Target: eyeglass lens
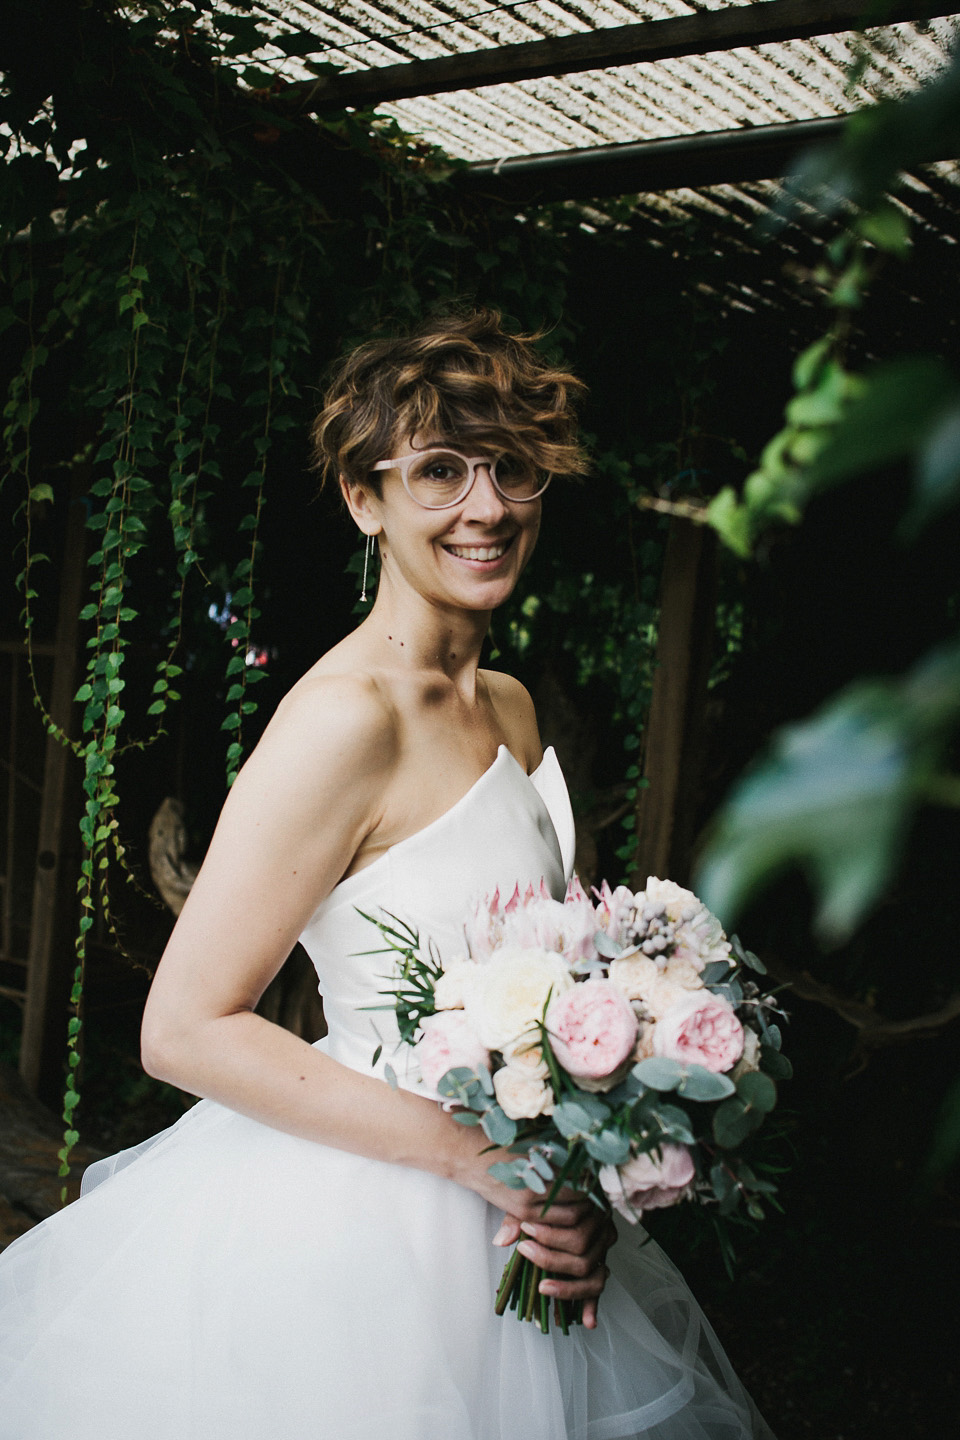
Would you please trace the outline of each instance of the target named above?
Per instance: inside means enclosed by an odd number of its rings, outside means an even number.
[[[415,459],[407,468],[406,481],[412,497],[427,508],[443,507],[455,503],[468,488],[473,477],[471,467],[465,457],[455,452],[433,451]],[[518,500],[531,499],[544,487],[545,479],[530,463],[518,456],[504,455],[492,462],[492,475],[499,490],[509,498]]]

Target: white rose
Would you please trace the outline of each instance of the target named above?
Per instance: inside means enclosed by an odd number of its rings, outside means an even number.
[[[609,979],[618,987],[629,1001],[646,1000],[652,989],[659,979],[661,972],[655,961],[637,952],[632,955],[615,959],[609,966]]]
[[[465,1007],[480,968],[475,962],[463,959],[457,959],[444,968],[444,972],[437,980],[434,987],[434,1003],[437,1010],[461,1009]]]
[[[468,1001],[471,1016],[484,1043],[490,1050],[501,1050],[526,1036],[533,1041],[549,997],[558,995],[575,983],[568,966],[559,954],[542,950],[504,947],[495,952],[488,964],[481,967]]]
[[[645,891],[637,897],[638,909],[642,910],[644,904],[660,905],[664,906],[669,920],[675,924],[693,917],[699,910],[704,908],[696,895],[668,879],[662,880],[655,877],[648,877]]]
[[[744,1074],[759,1069],[761,1042],[759,1036],[749,1026],[744,1026],[744,1052],[729,1076],[735,1082]]]
[[[549,1069],[539,1044],[530,1045],[524,1038],[514,1044],[505,1046],[502,1053],[506,1062],[516,1070],[521,1070],[532,1078],[543,1079],[548,1075]]]
[[[691,962],[698,970],[711,963],[730,960],[731,948],[718,919],[705,907],[700,905],[693,916],[678,926],[675,932],[675,958],[684,958]]]
[[[698,968],[688,959],[673,957],[658,975],[649,991],[646,1002],[648,1012],[653,1019],[658,1020],[677,1004],[686,999],[691,992],[702,989]]]
[[[550,1085],[527,1066],[518,1064],[514,1061],[495,1072],[493,1082],[497,1100],[506,1115],[512,1120],[531,1119],[537,1116],[551,1114],[554,1108],[554,1096]]]

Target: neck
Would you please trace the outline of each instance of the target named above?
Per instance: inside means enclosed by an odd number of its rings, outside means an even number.
[[[382,575],[373,609],[361,626],[365,642],[376,649],[381,662],[417,670],[442,672],[465,695],[474,693],[481,650],[490,625],[491,611],[470,611],[440,604],[405,587],[393,585],[388,575]]]

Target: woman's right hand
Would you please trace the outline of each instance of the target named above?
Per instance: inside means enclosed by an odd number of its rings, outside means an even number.
[[[593,1329],[597,1322],[597,1304],[609,1273],[605,1263],[606,1253],[618,1237],[609,1213],[579,1192],[564,1186],[546,1211],[543,1198],[526,1189],[513,1190],[489,1174],[489,1166],[497,1161],[497,1151],[474,1149],[478,1132],[471,1129],[460,1167],[454,1178],[504,1212],[504,1220],[493,1242],[507,1247],[519,1241],[521,1252],[551,1277],[541,1281],[541,1292],[555,1299],[584,1301],[584,1325]],[[507,1152],[501,1152],[500,1159],[510,1158]]]

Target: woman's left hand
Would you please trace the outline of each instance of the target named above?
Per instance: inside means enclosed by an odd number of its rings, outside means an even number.
[[[596,1328],[599,1297],[610,1273],[605,1261],[607,1252],[617,1239],[617,1232],[610,1214],[587,1202],[581,1220],[569,1227],[554,1226],[546,1221],[524,1223],[506,1215],[493,1243],[507,1247],[520,1240],[519,1251],[551,1276],[540,1283],[540,1292],[552,1298],[583,1301],[583,1323],[588,1328]]]

